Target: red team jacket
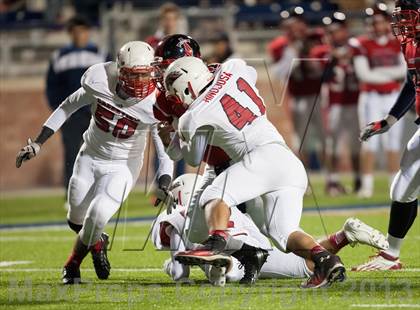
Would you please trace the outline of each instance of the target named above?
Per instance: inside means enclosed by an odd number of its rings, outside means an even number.
[[[401,48],[407,63],[408,69],[413,79],[414,84],[416,88],[416,112],[418,117],[420,118],[420,50],[419,43],[413,40],[401,43]]]
[[[163,92],[158,92],[155,105],[154,104],[153,110],[155,118],[161,121],[172,123],[174,117],[179,118],[187,110],[178,102],[167,98]],[[230,158],[221,148],[209,145],[208,145],[204,156],[203,161],[212,166],[219,167],[229,167]]]
[[[376,39],[368,36],[361,36],[357,38],[359,44],[353,46],[354,50],[354,56],[363,55],[368,59],[370,68],[395,66],[399,64],[399,57],[401,50],[399,41],[392,37],[386,45],[379,45],[376,41]],[[397,81],[381,84],[361,83],[360,91],[376,91],[380,93],[389,93],[400,89],[400,83]]]
[[[329,93],[329,105],[356,105],[358,101],[359,91],[358,81],[351,61],[353,54],[353,50],[349,45],[344,47],[350,55],[346,56],[349,59],[338,59],[336,64],[333,68],[333,75],[327,80]],[[312,49],[310,54],[311,58],[321,58],[330,59],[332,47],[325,44],[317,46]],[[322,64],[325,70],[326,61],[322,62]]]

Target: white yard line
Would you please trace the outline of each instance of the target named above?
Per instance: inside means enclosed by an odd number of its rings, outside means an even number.
[[[61,269],[55,268],[0,268],[0,272],[61,272]],[[112,268],[112,271],[117,272],[163,272],[163,268]],[[84,268],[83,271],[94,272],[95,270],[91,268]]]
[[[353,304],[349,306],[351,307],[364,308],[420,308],[420,304]]]
[[[75,237],[73,236],[62,236],[58,237],[40,236],[0,236],[0,242],[54,242],[71,241],[75,239]],[[141,241],[146,239],[146,237],[137,236],[116,236],[114,240],[118,241],[123,240],[134,240]]]
[[[7,267],[16,265],[29,264],[33,263],[33,261],[0,261],[0,267]]]

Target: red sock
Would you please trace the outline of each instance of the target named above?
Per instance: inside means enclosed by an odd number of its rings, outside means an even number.
[[[329,236],[328,239],[329,241],[332,245],[337,251],[349,244],[349,242],[346,237],[344,233],[345,232],[341,230]]]
[[[320,245],[317,245],[313,247],[310,251],[312,256],[316,255],[323,252],[324,252],[328,251]]]
[[[228,235],[225,230],[211,230],[210,232],[209,230],[209,235],[217,235],[221,236],[225,239],[227,239]]]
[[[65,266],[67,266],[73,264],[79,266],[80,266],[81,263],[83,259],[83,257],[78,256],[73,250],[72,252],[68,258],[65,264]]]
[[[102,248],[103,244],[103,240],[101,238],[99,241],[90,247],[91,250],[95,252],[99,252]]]

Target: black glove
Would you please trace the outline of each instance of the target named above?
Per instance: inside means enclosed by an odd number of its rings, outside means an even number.
[[[158,180],[158,187],[155,193],[155,194],[157,197],[154,206],[158,206],[161,201],[165,201],[167,199],[169,192],[169,188],[171,184],[172,179],[170,175],[165,174],[165,175],[160,176]]]

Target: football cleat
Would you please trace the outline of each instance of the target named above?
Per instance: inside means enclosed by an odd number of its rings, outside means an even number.
[[[327,252],[320,258],[319,264],[315,264],[315,269],[313,274],[308,280],[301,284],[301,288],[319,288],[326,287],[330,286],[333,282],[343,282],[346,277],[345,271],[346,272],[345,268],[343,264],[338,256]]]
[[[79,266],[78,266],[74,264],[71,264],[64,266],[62,272],[62,283],[66,285],[77,284],[81,283],[81,279],[80,270]]]
[[[210,283],[215,286],[224,287],[226,283],[226,267],[218,267],[211,265],[206,265],[205,270]]]
[[[402,269],[402,265],[398,257],[394,257],[382,251],[379,251],[377,255],[373,256],[371,256],[371,259],[367,262],[358,266],[353,267],[351,271],[377,271],[394,270],[398,270]]]
[[[357,195],[359,198],[368,199],[366,198],[371,198],[373,195],[373,191],[372,189],[366,188],[361,187],[359,191],[358,190]]]
[[[230,256],[222,252],[226,246],[226,240],[222,236],[218,235],[211,235],[201,246],[194,250],[180,252],[175,255],[175,259],[182,264],[189,265],[202,265],[207,264],[212,265],[218,267],[227,267],[227,271],[231,268],[232,260]]]
[[[110,272],[111,268],[110,263],[107,256],[107,249],[109,242],[109,237],[106,233],[102,233],[101,238],[91,249],[91,253],[95,271],[99,279],[103,280],[108,279]]]
[[[371,227],[360,220],[356,218],[350,218],[346,220],[343,226],[343,231],[347,239],[353,248],[357,243],[368,245],[376,248],[382,250],[388,249],[389,245],[386,236],[379,231]]]
[[[259,276],[260,271],[263,265],[266,261],[269,255],[267,250],[262,249],[258,249],[250,255],[245,256],[240,259],[239,260],[244,268],[244,277],[238,282],[241,284],[254,285]]]

